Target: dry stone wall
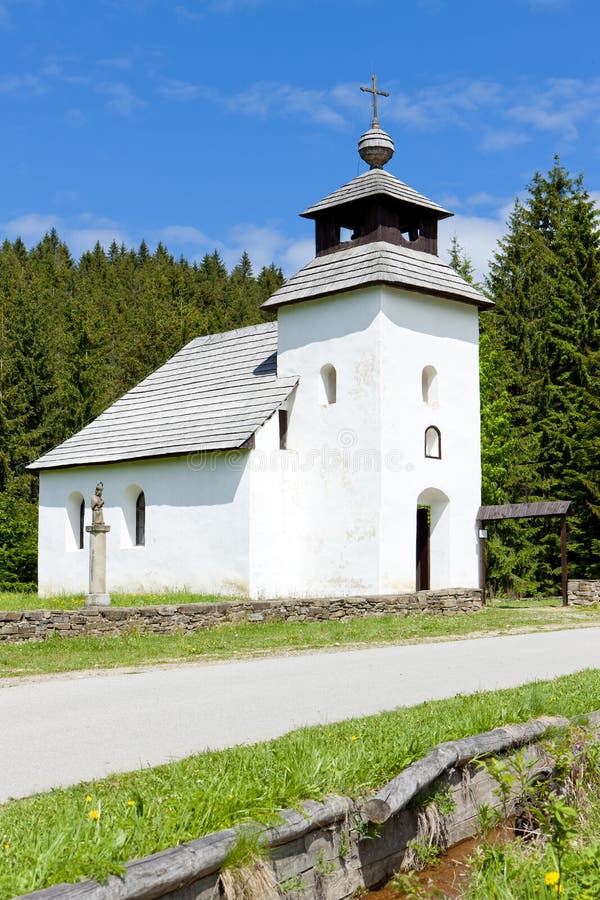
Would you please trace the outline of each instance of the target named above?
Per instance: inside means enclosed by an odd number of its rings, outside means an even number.
[[[600,604],[600,581],[588,580],[570,580],[568,583],[568,603],[577,606],[587,606]]]
[[[481,592],[473,589],[455,589],[373,597],[356,597],[321,599],[296,599],[253,601],[227,601],[179,605],[131,607],[91,607],[68,611],[44,610],[18,611],[0,611],[0,642],[40,641],[56,634],[66,637],[116,635],[130,632],[164,634],[193,632],[228,623],[284,621],[293,622],[308,622],[332,620],[346,621],[352,618],[372,616],[405,615],[412,613],[440,615],[468,614],[476,612],[482,608]]]

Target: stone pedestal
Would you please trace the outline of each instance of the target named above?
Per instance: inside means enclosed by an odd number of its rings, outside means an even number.
[[[89,592],[85,600],[85,606],[110,606],[110,595],[107,591],[106,584],[106,535],[110,530],[110,526],[105,524],[94,524],[90,526],[86,526],[86,530],[90,536],[90,544],[89,557],[90,561],[89,572]]]

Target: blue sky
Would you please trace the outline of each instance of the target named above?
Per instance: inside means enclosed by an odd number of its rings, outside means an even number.
[[[600,4],[589,0],[181,0],[0,0],[0,113],[3,165],[0,198],[0,238],[22,236],[29,246],[54,224],[76,256],[98,239],[107,246],[113,238],[130,245],[163,240],[172,252],[196,259],[217,247],[231,266],[246,247],[256,267],[273,260],[290,275],[313,255],[312,224],[296,214],[365,169],[356,152],[356,142],[371,120],[369,99],[357,89],[376,71],[380,86],[392,95],[380,103],[380,121],[394,139],[397,153],[387,169],[420,191],[453,210],[457,216],[443,224],[442,249],[455,231],[482,272],[514,200],[536,171],[550,168],[555,152],[572,172],[584,171],[587,188],[600,200]]]

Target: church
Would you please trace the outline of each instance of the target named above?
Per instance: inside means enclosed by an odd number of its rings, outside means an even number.
[[[39,591],[42,596],[87,592],[90,499],[98,482],[104,483],[108,590],[132,593],[181,591],[256,598],[373,595],[478,585],[477,515],[481,484],[478,349],[478,311],[493,304],[437,256],[438,221],[452,214],[385,170],[394,153],[393,141],[377,120],[377,84],[373,77],[373,123],[359,141],[359,154],[370,168],[300,214],[315,223],[315,257],[268,299],[263,307],[276,315],[274,322],[195,339],[83,429],[30,465],[40,476],[39,539]]]

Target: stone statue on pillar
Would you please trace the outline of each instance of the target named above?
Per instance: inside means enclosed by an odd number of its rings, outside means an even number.
[[[102,495],[103,493],[103,482],[99,482],[91,499],[92,519],[92,525],[101,524],[105,524],[103,514],[104,500]]]
[[[103,513],[104,502],[103,493],[103,483],[99,482],[96,487],[95,492],[91,500],[92,518],[92,525],[85,528],[90,535],[90,544],[89,591],[85,601],[86,606],[110,606],[110,597],[106,587],[106,535],[110,530],[110,526],[105,524]]]

